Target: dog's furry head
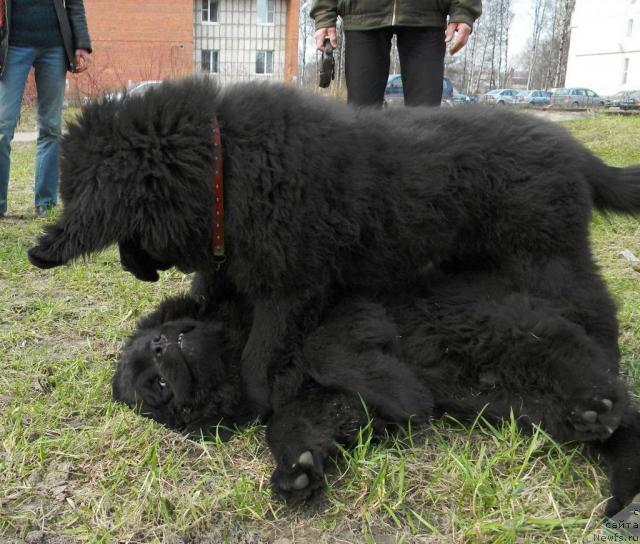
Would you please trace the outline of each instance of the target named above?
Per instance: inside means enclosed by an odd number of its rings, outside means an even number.
[[[189,434],[210,434],[214,425],[223,424],[227,427],[246,423],[246,410],[242,403],[239,377],[232,364],[227,364],[222,323],[213,320],[207,321],[184,317],[139,331],[128,340],[112,381],[113,395],[115,399],[139,410],[141,414],[151,418],[168,427]],[[226,431],[219,427],[218,432],[223,439],[227,437]]]
[[[218,88],[207,79],[190,79],[179,82],[166,82],[140,96],[128,96],[123,99],[107,97],[87,105],[62,140],[60,193],[64,206],[63,214],[57,223],[46,228],[35,246],[29,250],[29,261],[41,268],[51,268],[118,243],[123,267],[141,279],[151,281],[158,280],[157,271],[175,266],[186,272],[194,271],[211,258],[209,251],[211,237],[213,200],[211,187],[214,148],[211,133]]]

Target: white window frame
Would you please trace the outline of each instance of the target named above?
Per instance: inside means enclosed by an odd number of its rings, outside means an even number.
[[[274,51],[272,50],[256,50],[256,57],[255,74],[263,76],[269,76],[273,75],[274,71],[273,63]],[[259,57],[262,53],[263,58],[263,64],[264,72],[258,72],[258,67]],[[268,71],[269,67],[272,71]],[[270,67],[269,65],[269,58],[270,60]]]
[[[266,25],[271,26],[275,25],[275,0],[256,0],[256,20],[258,25]],[[261,18],[261,14],[266,14],[266,20],[262,21]],[[260,9],[261,5],[263,6],[263,10]]]
[[[219,74],[220,64],[219,66],[220,56],[219,50],[215,49],[201,49],[200,71],[201,73],[214,74]],[[209,53],[209,62],[210,70],[204,70],[203,56],[204,53]],[[210,68],[213,67],[213,63],[214,53],[215,55],[215,64],[216,70],[214,71]]]
[[[215,25],[219,24],[219,0],[201,0],[200,2],[201,20],[203,24]],[[214,8],[215,16],[215,20],[211,20],[212,7]],[[207,14],[207,18],[205,20],[205,13]]]

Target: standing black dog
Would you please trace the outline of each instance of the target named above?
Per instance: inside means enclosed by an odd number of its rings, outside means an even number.
[[[307,498],[321,483],[326,459],[336,451],[336,443],[348,445],[357,440],[358,431],[368,420],[363,400],[377,421],[404,424],[411,418],[422,420],[445,412],[465,420],[481,414],[492,421],[510,417],[512,412],[521,428],[538,424],[560,441],[586,441],[609,462],[612,494],[606,513],[615,514],[640,491],[640,412],[629,404],[626,387],[617,374],[618,360],[570,319],[574,312],[561,301],[552,302],[512,289],[493,275],[466,274],[435,283],[432,293],[422,298],[411,297],[347,300],[330,309],[319,327],[306,338],[294,364],[284,361],[269,370],[272,412],[266,435],[277,465],[271,481],[277,494],[285,498]],[[139,324],[139,331],[129,339],[113,380],[114,397],[171,428],[190,433],[209,433],[214,424],[243,425],[258,417],[243,392],[238,361],[250,329],[247,308],[238,300],[226,300],[210,314],[191,298],[170,299]]]
[[[123,266],[140,279],[155,281],[159,270],[174,266],[185,272],[199,271],[204,282],[223,292],[229,285],[247,297],[254,311],[251,331],[241,359],[247,394],[263,409],[268,403],[267,369],[285,354],[282,350],[316,323],[335,287],[399,293],[420,267],[451,261],[486,265],[525,284],[530,277],[545,292],[590,277],[596,291],[603,293],[588,247],[588,226],[592,208],[628,213],[640,212],[640,167],[614,168],[604,164],[559,127],[525,115],[495,109],[407,110],[388,112],[357,112],[344,105],[306,94],[289,87],[249,83],[221,90],[206,79],[164,83],[143,95],[88,104],[62,141],[61,195],[65,210],[57,223],[48,227],[28,255],[34,265],[49,269],[118,242]],[[212,251],[214,157],[217,151],[212,133],[216,121],[221,129],[224,166],[226,261],[220,270]],[[613,349],[618,331],[599,321],[599,297],[580,307],[580,320],[594,339]]]

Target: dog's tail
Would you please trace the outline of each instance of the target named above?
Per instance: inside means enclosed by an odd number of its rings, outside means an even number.
[[[640,164],[622,168],[611,167],[601,163],[598,168],[588,168],[587,177],[591,187],[594,206],[597,210],[629,214],[640,214]]]

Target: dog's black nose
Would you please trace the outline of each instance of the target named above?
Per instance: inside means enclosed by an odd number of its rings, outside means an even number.
[[[162,356],[166,350],[168,342],[165,335],[160,335],[153,338],[150,342],[150,348],[155,356]]]

